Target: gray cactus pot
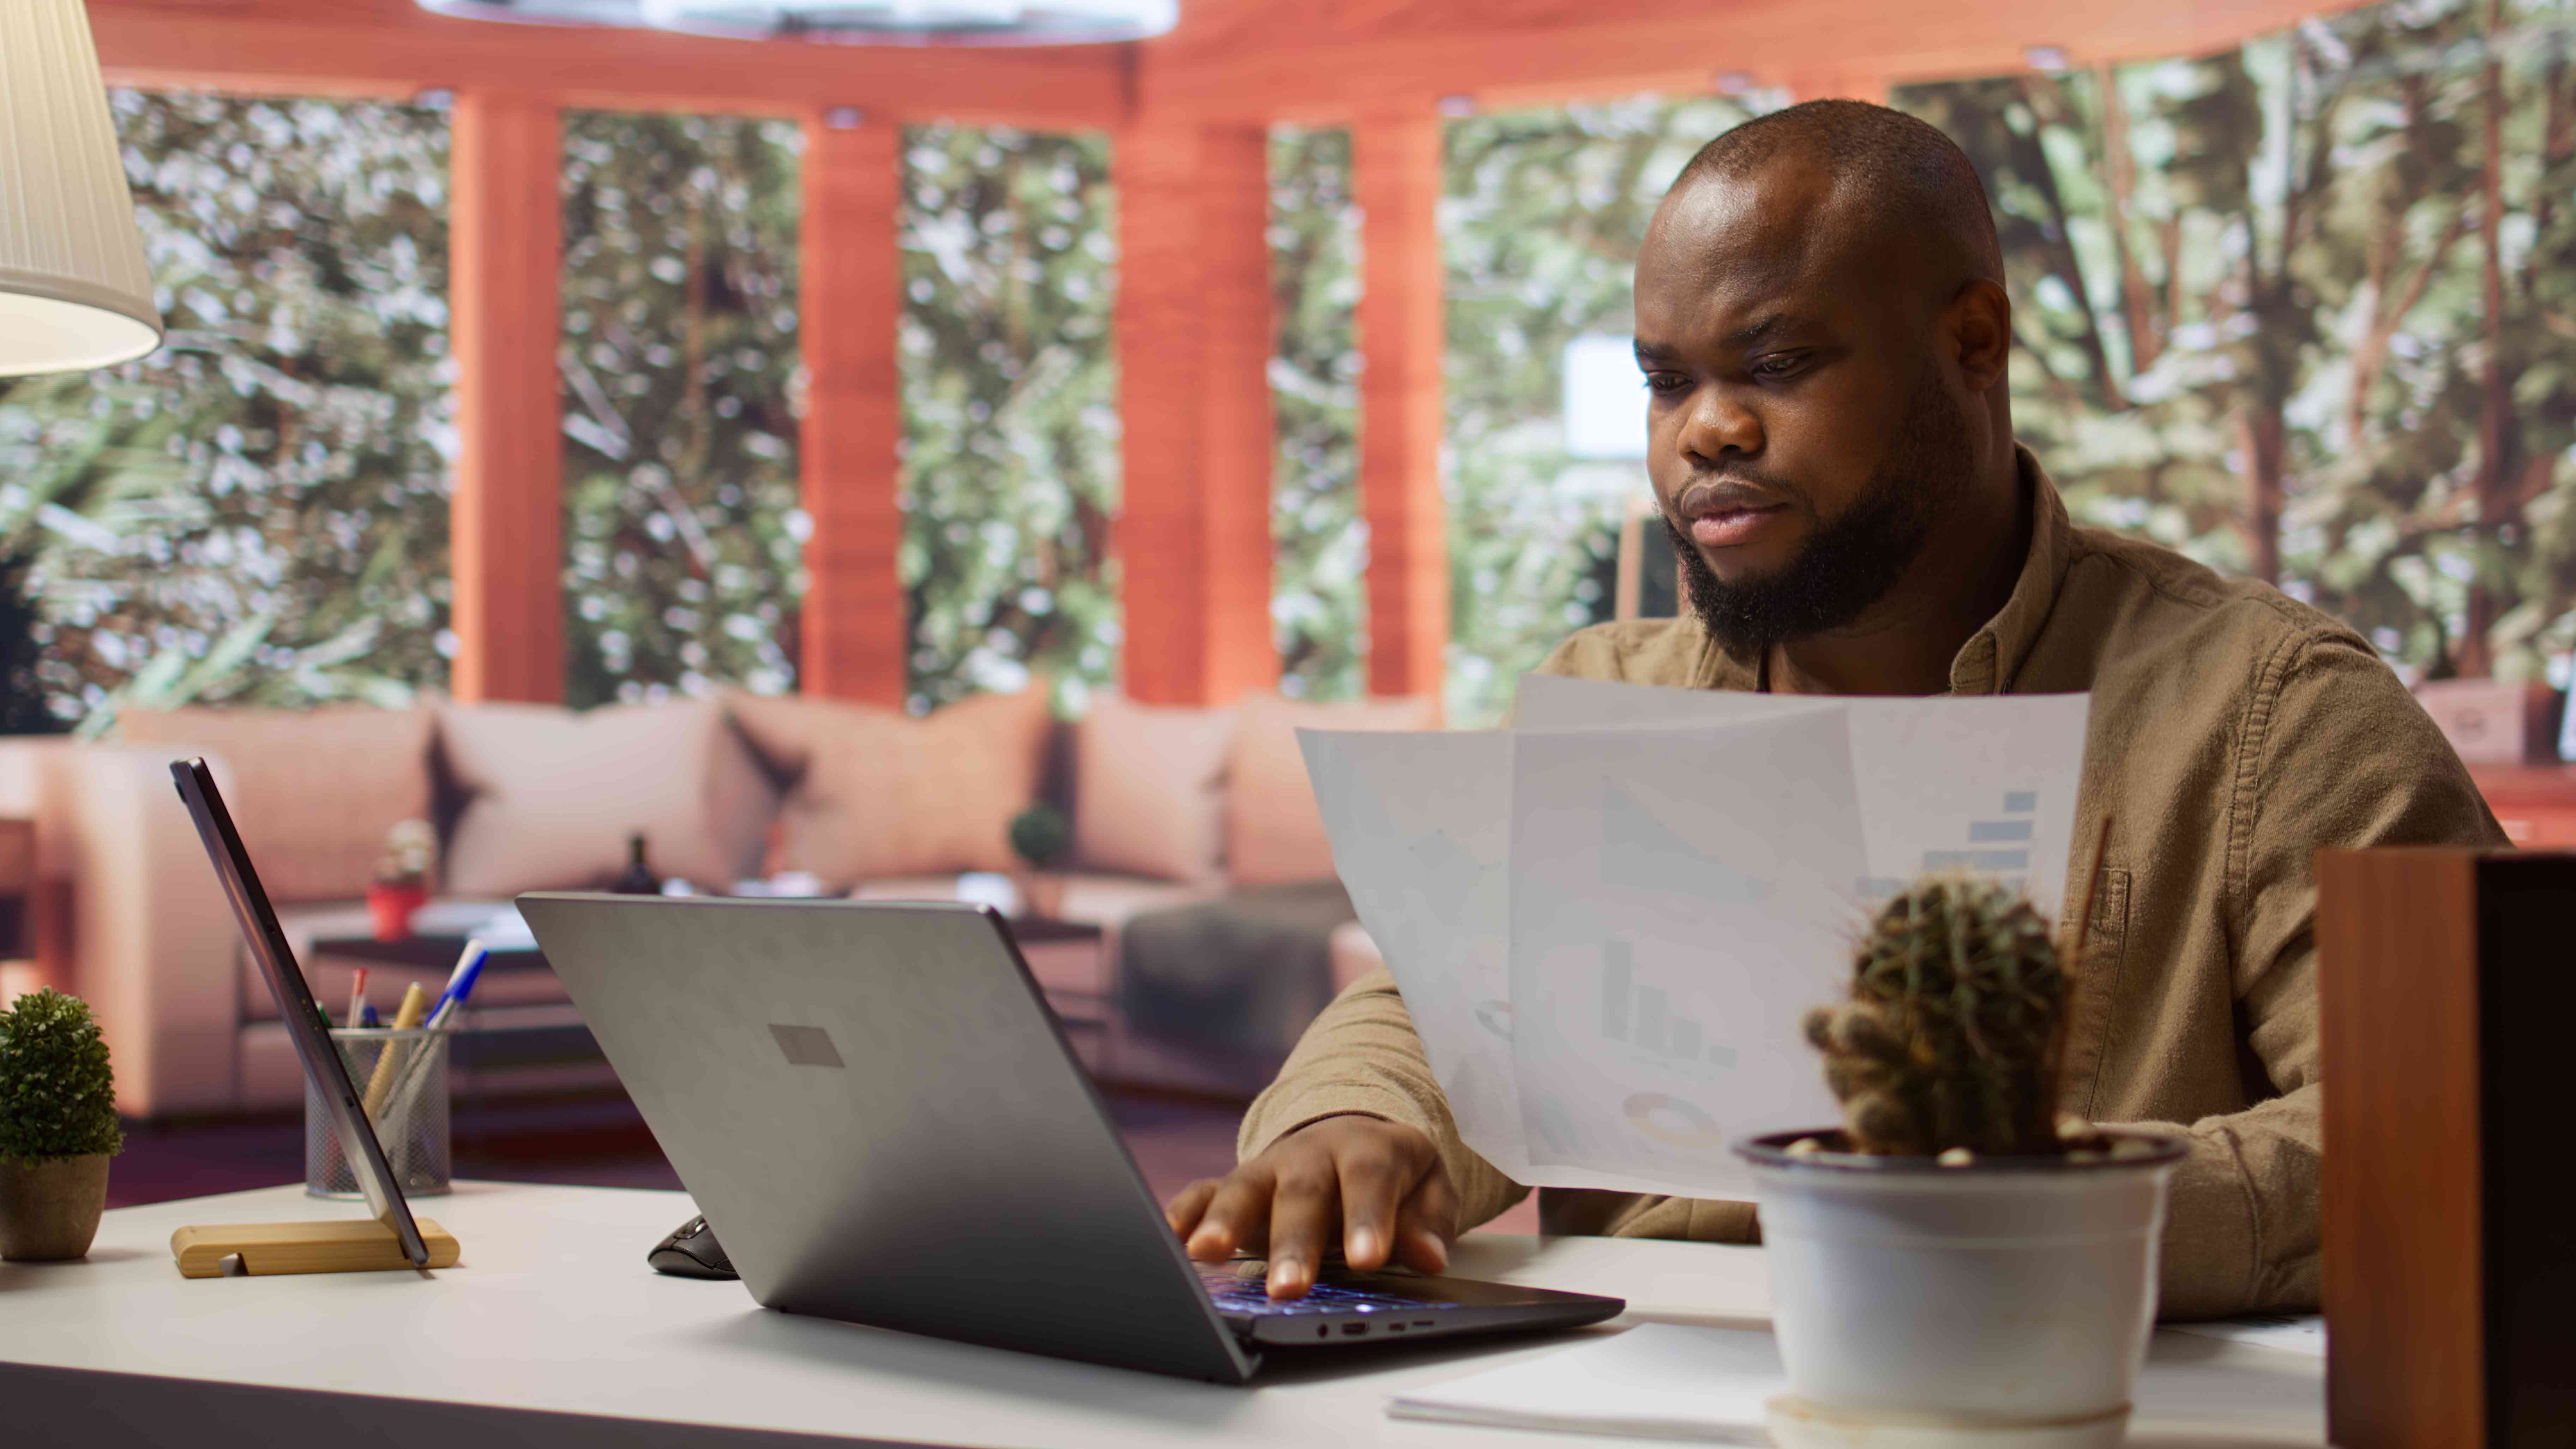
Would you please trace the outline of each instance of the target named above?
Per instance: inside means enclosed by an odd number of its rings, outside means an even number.
[[[13,1261],[67,1261],[86,1257],[104,1210],[110,1158],[109,1153],[62,1158],[26,1159],[0,1158],[0,1257]]]

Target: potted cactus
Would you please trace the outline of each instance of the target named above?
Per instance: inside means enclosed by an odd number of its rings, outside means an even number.
[[[1051,867],[1064,856],[1071,846],[1071,829],[1062,812],[1041,803],[1025,810],[1011,820],[1007,831],[1011,847],[1028,869],[1013,876],[1020,903],[1020,914],[1031,919],[1056,919],[1062,911],[1063,881],[1051,873]]]
[[[0,1012],[0,1257],[18,1261],[70,1260],[86,1256],[104,1208],[109,1158],[122,1149],[107,1049],[85,1002],[47,988],[28,994]]]
[[[2070,960],[2028,900],[1991,882],[1931,877],[1890,899],[1859,944],[1847,999],[1811,1012],[1804,1024],[1845,1115],[1842,1127],[1759,1136],[1735,1147],[1753,1166],[1774,1288],[1774,1320],[1791,1392],[1771,1405],[1771,1435],[1788,1449],[1902,1433],[1907,1444],[2117,1445],[2125,1435],[2131,1390],[2152,1324],[2165,1191],[2184,1144],[2159,1134],[2095,1127],[2057,1111]]]

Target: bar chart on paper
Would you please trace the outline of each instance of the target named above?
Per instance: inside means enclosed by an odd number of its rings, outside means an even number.
[[[1637,983],[1631,943],[1613,939],[1603,944],[1603,964],[1600,976],[1600,1035],[1607,1041],[1630,1044],[1638,1049],[1683,1062],[1706,1062],[1722,1067],[1734,1065],[1737,1055],[1732,1047],[1709,1040],[1701,1022],[1676,1013],[1665,989]]]

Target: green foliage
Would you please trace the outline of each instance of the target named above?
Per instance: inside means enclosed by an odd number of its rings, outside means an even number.
[[[1008,825],[1008,838],[1013,851],[1033,869],[1046,870],[1065,855],[1072,843],[1071,824],[1059,810],[1047,805],[1035,805],[1015,816]]]
[[[0,396],[0,577],[23,628],[0,645],[16,717],[27,707],[15,681],[32,671],[51,723],[104,725],[119,704],[203,700],[293,703],[353,696],[395,702],[446,677],[438,643],[447,612],[445,456],[453,444],[445,369],[445,119],[430,111],[373,104],[116,93],[112,103],[169,341],[147,359],[92,374],[18,380]]]
[[[1357,478],[1359,215],[1351,190],[1350,136],[1345,129],[1275,128],[1270,150],[1272,282],[1276,337],[1271,370],[1277,443],[1273,477],[1274,578],[1272,603],[1284,693],[1314,699],[1347,699],[1364,694],[1366,533],[1360,518]]]
[[[2266,577],[2352,622],[2393,658],[2419,672],[2538,676],[2576,644],[2575,378],[2561,360],[2576,329],[2576,80],[2568,65],[2576,14],[2564,0],[2506,0],[2497,24],[2483,2],[2432,0],[2348,11],[2202,59],[1906,88],[1898,101],[1948,129],[1980,164],[1996,206],[2017,317],[2015,428],[2049,462],[2080,518],[2153,536],[2219,566]]]
[[[2053,1151],[2058,1144],[2056,1105],[2067,979],[2045,922],[2023,896],[1991,883],[1960,877],[1931,877],[1916,883],[1886,903],[1857,949],[1849,1000],[1810,1011],[1803,1024],[1808,1040],[1825,1054],[1827,1081],[1842,1105],[1854,1150],[1881,1155],[1933,1156],[1958,1147],[1983,1155],[2028,1156]]]
[[[12,1007],[0,1008],[0,1158],[23,1160],[111,1154],[121,1151],[123,1141],[114,1110],[113,1078],[107,1049],[85,1002],[46,987],[19,998]]]
[[[564,382],[567,698],[575,707],[709,692],[727,683],[774,694],[793,687],[803,535],[791,383],[799,374],[795,275],[800,134],[790,122],[589,112],[565,118],[562,378]]]
[[[981,690],[1017,690],[1035,671],[1082,686],[1103,686],[1116,676],[1118,601],[1109,566],[1109,525],[1117,510],[1117,427],[1110,315],[1114,294],[1115,239],[1106,139],[936,124],[906,131],[907,206],[900,229],[906,296],[901,327],[907,527],[900,560],[911,625],[913,705],[924,709]]]
[[[1448,708],[1453,723],[1490,722],[1507,709],[1515,681],[1567,633],[1609,613],[1603,564],[1628,500],[1648,487],[1643,464],[1583,464],[1568,458],[1563,449],[1561,356],[1567,341],[1585,333],[1631,333],[1630,277],[1646,224],[1671,181],[1702,143],[1756,113],[1744,100],[1706,97],[1669,101],[1655,99],[1473,117],[1450,126],[1442,236],[1447,268],[1447,482],[1453,603]],[[1640,380],[1637,417],[1642,433],[1646,399]]]

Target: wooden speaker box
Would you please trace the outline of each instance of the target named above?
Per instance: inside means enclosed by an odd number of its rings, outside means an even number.
[[[2328,1400],[2331,1441],[2343,1449],[2576,1445],[2576,1195],[2568,1162],[2576,1142],[2576,855],[2442,849],[2320,852],[2317,920],[2323,1089],[2323,1290],[2330,1342]]]

